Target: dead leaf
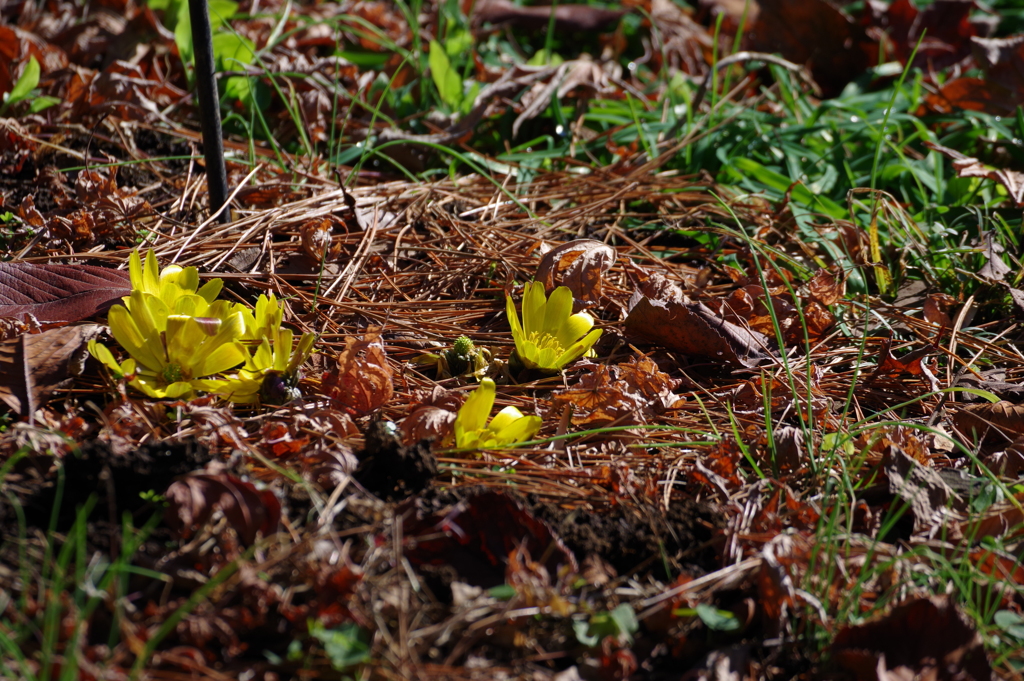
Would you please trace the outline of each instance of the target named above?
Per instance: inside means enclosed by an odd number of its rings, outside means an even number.
[[[556,275],[561,275],[560,285],[567,286],[572,292],[575,299],[595,303],[601,298],[603,275],[614,265],[616,258],[615,250],[600,241],[583,239],[564,243],[544,254],[538,267],[536,279],[542,282],[549,293],[557,286]]]
[[[953,297],[942,293],[933,293],[928,295],[923,306],[923,316],[925,320],[940,327],[940,329],[949,329],[952,325],[952,321],[949,315],[950,310],[957,301]]]
[[[521,503],[501,492],[485,491],[467,497],[450,508],[434,514],[426,514],[411,500],[398,509],[397,515],[402,517],[402,536],[406,538],[405,554],[414,566],[431,565],[451,565],[465,583],[486,588],[504,583],[510,555],[521,548],[543,564],[550,575],[558,575],[563,568],[578,573],[576,558],[547,523],[534,517]]]
[[[472,15],[472,22],[477,25],[487,22],[493,24],[506,24],[530,30],[547,30],[552,13],[554,13],[555,30],[559,32],[584,32],[591,33],[608,29],[625,14],[626,10],[611,10],[580,4],[557,4],[553,11],[550,7],[540,6],[520,6],[506,0],[477,0]]]
[[[985,262],[977,275],[994,282],[1004,281],[1006,274],[1012,272],[1011,268],[1005,264],[1001,254],[1005,252],[1005,248],[997,239],[993,232],[990,231],[983,233],[980,246]]]
[[[915,115],[922,116],[930,112],[942,114],[948,114],[958,109],[963,110],[981,111],[998,116],[1010,115],[1015,111],[1016,101],[1013,91],[997,83],[977,78],[963,77],[946,82],[937,92],[929,93]]]
[[[260,533],[266,537],[277,531],[281,515],[281,506],[275,495],[269,490],[259,491],[250,483],[228,474],[191,473],[171,483],[164,495],[168,503],[164,518],[169,528],[184,540],[189,539],[218,512],[222,513],[243,544],[252,545]]]
[[[978,65],[985,71],[987,80],[1009,91],[1015,103],[1024,92],[1024,33],[1003,38],[972,37],[971,41],[973,54]]]
[[[770,346],[769,339],[761,333],[745,329],[718,316],[704,304],[660,301],[641,296],[631,307],[625,322],[626,331],[630,334],[672,350],[694,356],[751,368],[769,359]]]
[[[96,323],[55,328],[38,334],[26,334],[0,343],[0,398],[14,411],[22,415],[31,415],[39,408],[47,397],[82,372],[87,355],[86,344],[106,328]]]
[[[565,390],[557,390],[552,393],[553,412],[557,413],[567,406],[572,408],[571,423],[593,428],[611,425],[630,425],[647,422],[644,412],[645,402],[642,396],[630,391],[624,381],[618,381],[613,378],[609,366],[598,365],[591,371],[584,373],[575,385]]]
[[[883,343],[879,356],[880,360],[875,370],[868,378],[865,384],[870,385],[880,378],[886,376],[898,376],[904,373],[916,376],[922,376],[927,380],[932,391],[939,391],[941,387],[934,375],[933,371],[924,360],[935,351],[935,345],[927,345],[898,358],[891,353],[892,338],[886,338]]]
[[[1008,440],[1013,440],[1024,434],[1024,405],[1019,405],[1006,401],[1001,401],[994,403],[984,403],[967,406],[953,415],[953,423],[962,434],[969,437],[975,433],[985,439],[999,439],[1000,434]]]
[[[782,426],[773,431],[775,450],[775,456],[774,463],[783,471],[794,471],[798,469],[806,458],[806,453],[803,430],[792,426]]]
[[[854,674],[857,681],[897,681],[901,679],[960,679],[964,681],[988,681],[993,678],[992,670],[985,653],[982,638],[965,617],[961,615],[948,596],[938,596],[906,602],[894,608],[890,613],[865,624],[841,629],[833,642],[832,652],[837,662]]]
[[[962,63],[972,55],[972,39],[982,29],[971,21],[971,14],[977,6],[974,0],[941,0],[919,7],[909,0],[895,0],[884,11],[875,13],[869,23],[885,32],[885,43],[892,57],[905,65],[916,48],[917,52],[913,65],[918,68],[939,71]]]
[[[972,518],[961,525],[962,536],[970,538],[975,544],[987,537],[1000,538],[1008,542],[1024,533],[1024,514],[1021,510],[1021,502],[1024,502],[1024,493],[1019,493],[1013,496],[1016,503],[1004,503],[990,508],[982,518]],[[1019,561],[1015,561],[1014,569],[1019,569]],[[986,548],[986,553],[992,549]]]
[[[838,95],[846,84],[862,74],[870,66],[876,64],[878,47],[868,36],[863,27],[853,22],[851,18],[825,0],[760,0],[758,18],[751,36],[755,49],[764,52],[780,52],[783,57],[798,64],[806,64],[826,98]]]
[[[82,265],[18,263],[0,262],[0,317],[13,317],[21,319],[25,314],[30,314],[41,323],[75,322],[106,311],[117,300],[130,294],[131,289],[128,272],[101,267]]]
[[[547,80],[535,82],[520,100],[523,110],[513,123],[512,130],[513,138],[517,136],[522,124],[540,114],[550,106],[553,97],[560,100],[578,88],[583,88],[584,92],[579,96],[586,99],[602,94],[614,95],[615,90],[611,85],[612,81],[618,78],[621,67],[617,62],[596,62],[587,55],[583,55],[578,59],[564,62],[551,71]],[[559,6],[560,10],[566,6]]]
[[[978,158],[969,157],[955,150],[924,140],[924,145],[952,159],[954,168],[959,177],[981,177],[997,181],[1005,187],[1009,195],[1018,207],[1024,205],[1024,173],[1007,169],[1000,169],[985,165]]]
[[[833,273],[824,269],[819,269],[805,285],[806,297],[810,300],[826,307],[834,305],[842,299],[845,293],[845,277]]]
[[[321,388],[338,405],[351,410],[360,416],[369,414],[387,403],[394,394],[391,369],[388,364],[378,327],[370,327],[361,339],[346,336],[346,347],[338,358],[336,370],[325,371],[321,379]]]
[[[942,528],[944,519],[948,514],[947,508],[954,496],[953,491],[935,469],[925,467],[916,461],[900,448],[891,444],[883,456],[882,465],[888,478],[890,493],[900,497],[911,507],[914,517],[914,533],[937,531]]]
[[[713,40],[706,28],[696,21],[679,5],[671,0],[652,0],[650,12],[653,26],[656,30],[652,31],[652,39],[656,42],[655,54],[665,60],[661,68],[669,73],[681,71],[694,76],[701,76],[705,75],[711,62],[710,54],[713,48]],[[751,11],[747,15],[748,22],[756,19],[756,3],[752,3]],[[741,14],[743,10],[743,3],[739,3]]]

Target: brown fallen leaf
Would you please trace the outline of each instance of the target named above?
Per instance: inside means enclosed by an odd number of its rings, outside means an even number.
[[[880,378],[887,376],[897,376],[904,373],[916,376],[923,376],[933,391],[939,391],[941,388],[933,372],[934,367],[929,367],[925,361],[929,355],[933,354],[936,350],[935,345],[927,345],[898,358],[891,353],[892,338],[884,340],[879,356],[880,360],[874,372],[868,378],[864,384],[870,385]]]
[[[826,97],[837,96],[846,84],[862,74],[868,67],[877,63],[877,45],[868,36],[864,28],[826,0],[760,0],[758,18],[751,36],[755,50],[763,52],[780,52],[785,59],[800,64],[807,64],[815,80]]]
[[[338,358],[336,370],[323,372],[320,385],[336,405],[346,408],[362,416],[378,409],[390,400],[394,393],[391,370],[388,364],[378,327],[370,327],[362,339],[346,336],[346,347]]]
[[[520,6],[506,0],[477,0],[472,15],[472,23],[479,24],[486,22],[494,24],[506,24],[530,30],[544,30],[548,28],[552,12],[551,7],[541,6]],[[553,11],[556,32],[593,32],[607,30],[625,14],[626,10],[611,10],[579,4],[558,4]]]
[[[993,115],[1002,116],[1009,115],[1015,111],[1016,101],[1013,91],[997,83],[977,78],[963,77],[946,82],[938,91],[928,95],[915,115],[922,116],[929,112],[944,114],[959,110],[982,111]]]
[[[1003,38],[972,37],[971,41],[973,54],[978,65],[985,71],[987,80],[1008,90],[1017,100],[1024,92],[1024,33]]]
[[[942,331],[952,326],[952,322],[949,313],[956,301],[954,297],[941,293],[933,293],[928,295],[923,306],[923,316],[925,320],[940,327]]]
[[[94,324],[55,328],[38,334],[26,334],[0,343],[0,398],[14,411],[24,416],[33,414],[53,392],[81,373],[87,356],[86,344],[101,333],[105,327]]]
[[[1006,274],[1012,272],[1011,268],[1007,266],[1001,255],[1007,250],[996,238],[994,232],[988,231],[982,235],[980,246],[985,262],[978,272],[979,276],[993,282],[1003,282]]]
[[[16,263],[0,262],[0,317],[21,318],[28,313],[41,323],[75,322],[103,312],[122,297],[130,295],[131,287],[128,272],[102,267],[83,265]]]
[[[896,681],[900,679],[959,679],[963,681],[988,681],[993,678],[991,666],[986,656],[981,636],[957,609],[947,595],[913,600],[899,605],[886,615],[865,624],[841,629],[831,647],[834,659],[853,674],[857,681]]]
[[[1019,405],[1006,401],[1001,401],[994,403],[984,403],[967,406],[953,415],[953,423],[960,432],[969,437],[974,433],[986,439],[998,439],[1002,437],[1011,441],[1024,434],[1024,405]]]
[[[886,59],[894,58],[905,65],[917,48],[913,66],[938,71],[961,64],[970,58],[972,50],[971,39],[986,30],[982,25],[973,23],[970,16],[977,6],[974,0],[939,0],[920,7],[911,0],[896,0],[882,11],[872,11],[872,3],[866,3],[867,16],[863,22],[885,32]]]
[[[587,55],[583,55],[578,59],[564,62],[551,71],[546,81],[536,81],[519,101],[523,109],[512,125],[512,136],[516,137],[522,124],[537,116],[549,107],[553,97],[560,100],[578,88],[582,90],[581,97],[589,98],[599,94],[613,95],[612,81],[617,78],[621,68],[616,61],[596,62]]]
[[[574,555],[546,522],[538,519],[518,501],[501,492],[484,491],[467,496],[451,508],[432,514],[424,512],[423,506],[411,498],[395,512],[402,520],[402,535],[406,540],[405,554],[414,566],[433,565],[449,565],[456,571],[461,581],[486,588],[504,583],[510,556],[518,550],[525,549],[534,560],[542,561],[550,575],[558,575],[562,571],[578,572],[578,564]]]
[[[832,306],[840,301],[845,293],[845,278],[840,274],[836,274],[824,269],[819,269],[806,284],[804,288],[808,299],[826,307]]]
[[[224,515],[242,543],[246,545],[253,545],[259,533],[265,537],[277,531],[281,515],[281,506],[275,495],[269,490],[259,491],[250,483],[228,474],[191,473],[171,483],[165,494],[168,504],[164,517],[168,527],[185,541],[192,536],[219,511]]]
[[[1005,187],[1009,195],[1018,207],[1024,205],[1024,173],[1013,170],[996,168],[983,164],[979,159],[967,156],[953,149],[930,142],[925,140],[924,145],[952,159],[954,168],[957,172],[958,177],[980,177],[990,179],[1000,183]]]
[[[741,327],[720,317],[704,304],[651,300],[643,295],[635,302],[631,300],[630,311],[625,321],[627,333],[663,347],[689,355],[751,368],[769,359],[772,345],[767,336]]]
[[[616,256],[615,250],[598,240],[582,239],[564,243],[544,254],[538,267],[536,279],[544,284],[546,291],[550,293],[556,286],[556,275],[561,275],[561,285],[567,286],[572,292],[575,299],[590,302],[597,302],[601,296],[603,275],[615,264]]]
[[[954,495],[953,491],[935,469],[923,466],[896,445],[890,445],[883,456],[882,465],[888,479],[889,491],[910,505],[913,515],[915,534],[925,532],[933,532],[943,528],[943,521],[948,514],[947,508]]]

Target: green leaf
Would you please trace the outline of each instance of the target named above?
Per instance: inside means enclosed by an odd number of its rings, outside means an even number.
[[[577,639],[581,644],[591,647],[595,646],[606,637],[611,636],[621,639],[629,643],[633,641],[632,635],[638,631],[639,625],[632,607],[628,604],[621,604],[612,611],[599,613],[591,617],[589,621],[582,621],[578,620],[573,622],[573,629]]]
[[[1008,635],[1021,641],[1024,641],[1024,617],[1018,614],[1008,610],[1000,610],[994,614],[994,623]]]
[[[433,81],[443,102],[453,110],[457,110],[463,99],[462,90],[462,81],[459,74],[455,72],[443,47],[436,41],[430,41],[429,62]]]
[[[508,584],[503,584],[490,588],[487,593],[492,597],[500,601],[507,601],[516,595],[516,591],[514,587]]]
[[[194,59],[194,50],[188,2],[184,0],[172,0],[168,8],[168,15],[174,14],[176,18],[174,26],[175,42],[179,50],[179,54],[184,64],[191,69]],[[214,42],[217,37],[216,31],[230,19],[237,12],[238,3],[233,0],[209,0],[208,10],[209,9],[211,29],[214,33]]]
[[[240,35],[230,32],[220,32],[212,36],[213,53],[218,71],[233,70],[238,70],[243,66],[253,63],[255,56],[255,45],[248,39]]]
[[[369,637],[366,631],[354,623],[350,622],[342,625],[336,629],[326,629],[319,623],[314,623],[310,630],[310,634],[321,642],[327,655],[330,659],[333,667],[339,672],[349,667],[365,662],[370,658]]]
[[[632,643],[632,634],[635,634],[639,629],[639,624],[632,607],[628,604],[624,603],[616,607],[610,614],[610,618],[616,625],[618,629],[618,633],[625,636],[628,641]]]
[[[49,96],[39,96],[32,101],[29,107],[29,113],[36,113],[50,107],[58,104],[62,101],[60,98]]]
[[[740,627],[740,623],[732,612],[717,609],[707,604],[698,604],[695,609],[697,615],[709,629],[717,631],[737,631]]]
[[[38,84],[40,76],[40,66],[34,56],[31,56],[22,73],[18,80],[6,98],[5,107],[23,100],[29,97]]]
[[[444,45],[446,54],[449,58],[453,59],[468,52],[473,47],[473,39],[472,34],[464,30],[459,30],[449,34]]]

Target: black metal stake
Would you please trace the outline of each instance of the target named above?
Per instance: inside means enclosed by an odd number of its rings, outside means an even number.
[[[225,223],[231,220],[230,210],[226,205],[228,193],[218,90],[215,75],[215,67],[212,44],[212,34],[207,0],[189,0],[189,7],[194,53],[196,91],[198,95],[210,206],[213,214],[220,210],[219,221]]]

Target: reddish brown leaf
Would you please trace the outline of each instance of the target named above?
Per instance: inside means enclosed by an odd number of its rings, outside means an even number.
[[[807,298],[826,307],[832,306],[841,300],[845,292],[845,279],[842,275],[838,275],[821,268],[807,283],[805,287]]]
[[[745,329],[718,316],[708,307],[700,303],[653,301],[644,296],[633,305],[625,322],[627,333],[685,354],[746,367],[756,366],[768,358],[769,340],[763,334]]]
[[[965,681],[987,681],[993,677],[980,635],[950,600],[947,595],[925,599],[916,599],[896,607],[889,614],[863,625],[840,629],[831,649],[838,663],[853,673],[858,681],[907,678],[958,679]]]
[[[478,0],[475,5],[472,18],[474,23],[507,24],[531,30],[544,30],[548,28],[552,12],[550,7],[539,6],[533,7],[516,5],[506,0]],[[622,10],[610,10],[579,4],[558,4],[554,10],[555,30],[561,32],[595,32],[609,29],[626,12]]]
[[[452,565],[464,582],[487,588],[505,582],[509,556],[522,547],[536,560],[544,559],[543,564],[551,575],[557,575],[563,566],[578,572],[578,565],[574,555],[546,523],[536,518],[519,502],[500,492],[487,491],[467,497],[446,511],[428,515],[420,513],[411,500],[402,507],[403,519],[402,534],[408,542],[405,553],[414,566],[431,565]]]
[[[1024,35],[1020,34],[1008,37],[995,39],[976,37],[971,39],[974,56],[979,66],[986,72],[987,80],[1004,88],[1010,92],[1012,97],[1019,98],[1024,92]]]
[[[104,312],[121,297],[129,295],[131,290],[128,273],[110,268],[82,265],[55,264],[11,263],[0,262],[0,317],[22,317],[28,313],[41,323],[74,322]]]
[[[394,392],[392,381],[392,371],[388,365],[378,328],[370,328],[361,340],[354,337],[346,337],[346,347],[339,357],[337,369],[324,372],[321,381],[322,387],[337,405],[347,408],[360,415],[365,415],[381,407],[390,400]]]
[[[960,109],[986,112],[998,116],[1006,116],[1015,111],[1016,101],[1013,91],[997,83],[976,78],[963,77],[949,81],[937,92],[929,94],[922,105],[918,110],[917,115],[923,115],[928,112],[944,114]]]
[[[266,537],[277,531],[281,515],[281,507],[275,495],[269,490],[258,491],[253,485],[229,474],[192,473],[171,483],[165,494],[169,504],[164,516],[166,524],[184,540],[190,538],[219,511],[224,515],[242,543],[249,545],[255,542],[258,533]]]
[[[923,308],[923,315],[926,320],[944,329],[948,328],[953,324],[948,313],[956,301],[953,297],[946,294],[938,293],[932,293],[926,299]]]
[[[1019,405],[1006,401],[1000,401],[996,403],[984,403],[967,406],[956,413],[953,417],[953,423],[963,434],[969,437],[975,432],[980,436],[1001,439],[1001,436],[1008,440],[1013,440],[1024,434],[1024,405]]]
[[[892,53],[892,57],[905,64],[916,47],[917,53],[914,62],[915,67],[938,71],[961,63],[971,55],[971,39],[979,33],[978,26],[971,22],[970,15],[976,7],[974,0],[938,0],[919,9],[911,0],[895,0],[884,12],[876,13],[873,21],[868,22],[885,31],[888,38],[887,44]]]
[[[559,284],[568,286],[577,300],[596,302],[601,296],[603,275],[615,264],[616,254],[612,248],[601,242],[588,239],[582,239],[565,243],[547,252],[539,264],[536,279],[542,282],[549,293]],[[561,273],[561,281],[556,283],[555,278]]]
[[[652,360],[631,358],[630,362],[611,367],[600,365],[582,375],[578,383],[566,390],[557,390],[552,393],[553,411],[560,412],[564,406],[572,406],[572,424],[596,427],[612,424],[623,425],[646,423],[653,416],[675,406],[680,397],[671,391],[681,383],[659,370]]]
[[[877,46],[867,35],[864,28],[854,23],[848,16],[825,0],[760,0],[760,11],[752,35],[755,49],[766,52],[780,52],[787,60],[807,65],[826,98],[838,95],[846,84],[863,73],[868,67],[877,63]]]
[[[37,334],[26,334],[0,343],[0,398],[14,411],[23,415],[33,414],[42,404],[45,398],[76,376],[81,374],[87,355],[86,344],[101,333],[104,327],[94,324],[60,327]]]

